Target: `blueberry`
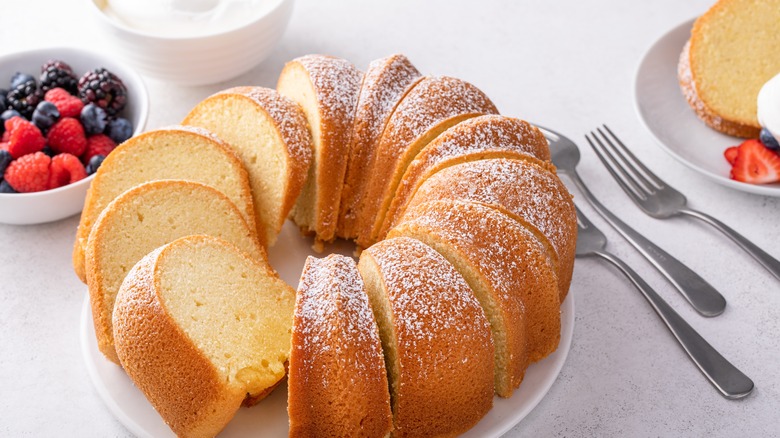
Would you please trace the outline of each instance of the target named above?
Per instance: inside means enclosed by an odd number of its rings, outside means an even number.
[[[10,84],[10,89],[15,89],[24,84],[31,82],[35,85],[38,85],[34,77],[26,73],[16,72],[12,77]]]
[[[80,117],[81,122],[87,135],[92,135],[102,133],[106,129],[107,121],[107,115],[104,109],[93,103],[84,106],[81,112]]]
[[[40,151],[42,152],[46,155],[53,158],[56,154],[49,145],[47,145]]]
[[[94,155],[89,161],[86,167],[86,174],[90,175],[96,172],[103,162],[105,158],[103,155]]]
[[[131,124],[127,119],[121,118],[116,118],[108,123],[106,130],[106,133],[117,145],[122,143],[131,137],[133,133],[133,128]]]
[[[37,106],[32,115],[32,121],[44,134],[60,118],[60,114],[57,108],[53,103],[46,101],[42,101]]]
[[[776,138],[772,134],[772,133],[765,128],[763,128],[760,133],[760,140],[763,145],[768,148],[776,151],[780,150],[780,144]]]
[[[9,152],[5,150],[0,150],[0,178],[2,178],[8,165],[10,164],[13,159],[13,158]]]
[[[7,181],[4,180],[0,181],[0,193],[17,193],[17,191],[13,189],[13,188]]]

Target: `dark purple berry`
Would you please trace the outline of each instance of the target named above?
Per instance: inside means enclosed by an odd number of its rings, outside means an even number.
[[[53,158],[56,154],[51,148],[49,145],[47,145],[40,151],[42,152],[46,155]]]
[[[116,116],[125,106],[127,98],[127,90],[121,79],[109,71],[104,68],[98,68],[84,74],[78,81],[78,88],[79,96],[85,104],[93,102],[105,110],[109,116]]]
[[[96,172],[103,162],[106,156],[100,155],[94,155],[89,161],[86,167],[86,172],[88,176]]]
[[[780,151],[780,144],[777,139],[773,136],[771,132],[764,127],[760,132],[760,136],[759,138],[762,144],[769,149],[777,151]]]
[[[131,124],[127,119],[121,118],[117,118],[107,123],[106,134],[118,145],[122,143],[131,137],[133,133],[133,128]]]
[[[7,90],[1,89],[0,90],[0,113],[4,112],[7,108],[8,106],[6,94],[7,94]]]
[[[30,82],[26,82],[15,88],[10,91],[7,96],[7,100],[9,105],[27,119],[30,119],[35,108],[42,99],[43,96],[34,81]]]
[[[11,90],[15,89],[21,86],[27,84],[32,83],[32,85],[37,87],[37,85],[34,77],[25,73],[17,72],[11,77],[10,88]]]
[[[47,132],[50,127],[54,125],[60,117],[60,114],[57,108],[53,103],[46,101],[42,101],[37,106],[32,115],[32,121],[43,133]]]
[[[0,181],[0,193],[17,193],[17,191],[13,189],[13,188],[7,181],[4,180]]]
[[[9,152],[5,150],[0,150],[0,178],[1,180],[3,176],[7,167],[11,162],[13,158]]]
[[[105,111],[94,103],[89,103],[83,107],[80,116],[80,120],[87,135],[92,135],[102,133],[105,131],[107,124],[107,115]]]

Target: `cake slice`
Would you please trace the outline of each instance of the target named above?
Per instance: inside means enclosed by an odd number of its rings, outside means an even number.
[[[174,126],[147,132],[133,137],[113,150],[105,159],[98,170],[88,191],[77,232],[73,253],[73,267],[79,278],[86,283],[84,267],[84,252],[91,229],[98,216],[111,201],[130,188],[146,182],[165,179],[178,179],[195,181],[212,186],[230,198],[254,232],[256,223],[251,191],[247,172],[230,146],[210,132],[196,127]],[[257,236],[264,242],[266,235]]]
[[[371,62],[364,76],[356,109],[354,125],[349,150],[349,155],[344,182],[336,235],[343,238],[351,239],[357,236],[357,222],[362,213],[359,209],[367,182],[374,166],[375,150],[388,119],[402,98],[420,78],[420,73],[404,55],[396,54]]]
[[[550,154],[547,141],[536,127],[520,119],[497,115],[485,115],[466,120],[450,128],[428,144],[409,165],[402,177],[384,220],[383,225],[378,238],[382,239],[401,217],[411,199],[421,184],[430,176],[442,169],[456,164],[492,158],[509,158],[526,159],[547,168],[554,169],[550,161]]]
[[[391,201],[398,185],[408,165],[423,147],[448,128],[466,119],[484,114],[494,114],[498,111],[488,97],[476,87],[459,79],[441,76],[423,78],[405,95],[392,114],[384,130],[376,152],[375,164],[371,170],[371,176],[363,198],[363,202],[357,240],[358,244],[365,247],[376,241]]]
[[[307,55],[287,62],[278,79],[277,90],[300,105],[307,119],[313,140],[313,160],[301,195],[292,211],[291,217],[305,234],[314,234],[317,248],[321,242],[329,242],[335,238],[342,190],[347,163],[356,107],[363,75],[349,62],[340,58],[321,55]]]
[[[362,252],[358,267],[363,278],[378,326],[384,352],[390,387],[394,427],[393,436],[453,436],[466,431],[480,420],[491,408],[493,389],[493,363],[494,349],[488,322],[478,301],[460,274],[438,253],[418,240],[399,238],[380,242]]]
[[[570,285],[574,264],[577,230],[576,213],[571,195],[558,177],[546,168],[531,161],[499,158],[464,163],[446,168],[434,174],[422,183],[409,204],[409,210],[420,204],[438,200],[448,200],[478,202],[500,210],[511,217],[533,233],[546,248],[557,273],[560,299],[564,301]]]
[[[499,395],[507,396],[512,390],[508,383],[517,388],[522,378],[526,365],[544,358],[556,349],[560,338],[560,303],[556,273],[543,245],[532,232],[499,211],[480,204],[447,200],[430,202],[416,206],[407,211],[399,225],[389,232],[388,238],[403,236],[417,238],[440,252],[463,275],[494,322],[497,314],[503,313],[503,326],[494,327],[494,337],[500,357],[496,356],[497,370],[507,373],[505,377],[497,375]],[[504,303],[511,299],[518,300],[523,311],[523,318],[515,319],[516,312]],[[521,353],[523,333],[527,343],[527,354]],[[500,339],[519,339],[501,346]],[[512,329],[522,334],[512,334]],[[503,327],[505,334],[499,333]]]
[[[118,356],[125,371],[177,436],[214,437],[231,419],[242,403],[250,405],[265,397],[285,377],[285,365],[290,349],[291,325],[295,291],[282,281],[268,265],[225,241],[211,236],[189,236],[174,241],[153,251],[138,262],[127,275],[118,292],[113,317],[114,336]]]
[[[247,171],[252,192],[258,231],[262,241],[270,246],[274,244],[284,222],[302,190],[312,159],[312,141],[303,112],[296,104],[271,89],[260,87],[235,87],[216,93],[195,106],[185,118],[183,124],[203,127],[214,133],[231,145]]]
[[[712,128],[729,135],[750,138],[758,138],[761,127],[757,119],[757,95],[763,84],[780,72],[780,58],[776,53],[780,45],[780,32],[774,31],[780,21],[780,0],[720,0],[694,22],[690,39],[683,48],[678,65],[679,82],[686,99],[699,118]]]
[[[86,276],[99,350],[109,359],[118,363],[112,331],[111,317],[117,292],[123,280],[135,263],[151,251],[178,238],[193,234],[206,234],[216,236],[228,241],[259,261],[266,262],[265,251],[235,205],[223,194],[210,186],[193,182],[177,180],[162,180],[142,184],[127,191],[113,200],[100,215],[92,228],[85,252]]]
[[[308,258],[299,284],[294,315],[288,384],[288,410],[290,426],[289,437],[337,436],[352,437],[387,437],[392,429],[392,418],[386,370],[377,326],[369,304],[364,285],[354,261],[348,257],[332,254],[323,259]]]

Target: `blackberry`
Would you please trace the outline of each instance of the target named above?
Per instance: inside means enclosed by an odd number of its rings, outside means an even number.
[[[76,95],[78,91],[78,80],[74,74],[72,68],[67,64],[58,60],[51,60],[42,65],[41,69],[40,84],[40,88],[44,93],[53,88],[63,88],[71,94]]]
[[[85,168],[88,176],[96,172],[103,162],[106,156],[100,155],[94,155],[89,161]]]
[[[32,122],[40,129],[42,133],[46,133],[54,124],[60,118],[60,114],[57,108],[53,103],[46,101],[41,101],[37,106],[32,115]]]
[[[98,68],[84,74],[78,81],[78,88],[79,96],[85,104],[92,102],[105,110],[109,116],[115,116],[125,107],[127,96],[127,90],[121,79],[109,71],[104,68]]]
[[[29,74],[17,72],[11,77],[10,88],[12,90],[24,84],[33,83],[31,84],[36,85],[35,78]]]
[[[7,101],[11,108],[19,112],[24,117],[29,120],[32,116],[34,110],[43,97],[34,80],[31,82],[26,82],[15,88],[10,91],[7,96]]]

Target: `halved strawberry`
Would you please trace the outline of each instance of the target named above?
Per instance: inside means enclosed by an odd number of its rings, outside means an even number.
[[[734,146],[727,148],[724,152],[724,156],[728,163],[732,165],[733,166],[735,162],[738,152],[739,146]]]
[[[767,148],[757,139],[750,139],[740,144],[731,173],[731,178],[738,181],[755,184],[766,184],[780,181],[780,155]]]

